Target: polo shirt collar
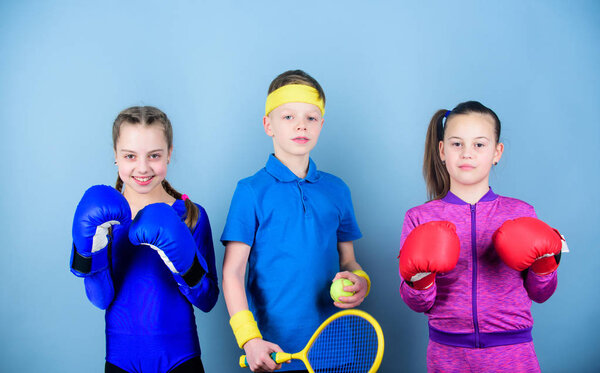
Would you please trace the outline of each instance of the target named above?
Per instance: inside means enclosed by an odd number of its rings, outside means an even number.
[[[454,194],[451,192],[449,190],[445,197],[442,198],[442,201],[453,204],[460,205],[466,205],[470,204],[464,201]],[[494,193],[490,186],[490,188],[487,193],[482,196],[480,200],[476,203],[485,202],[487,202],[495,200],[498,196],[498,195]]]
[[[286,166],[278,159],[276,158],[274,154],[270,154],[265,168],[267,172],[279,181],[288,182],[303,180],[310,182],[314,182],[318,181],[319,177],[319,173],[315,164],[311,158],[309,158],[309,164],[308,171],[306,177],[302,179],[298,177]]]

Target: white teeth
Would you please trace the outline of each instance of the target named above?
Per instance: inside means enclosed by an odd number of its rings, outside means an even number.
[[[153,176],[145,177],[136,177],[134,176],[133,178],[139,181],[144,182],[145,182],[151,179],[152,177]]]

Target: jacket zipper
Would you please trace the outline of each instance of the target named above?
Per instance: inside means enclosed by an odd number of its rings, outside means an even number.
[[[471,219],[472,260],[473,264],[472,287],[472,306],[473,320],[475,336],[475,344],[477,348],[480,348],[478,320],[477,313],[477,258],[476,235],[476,205],[470,205]]]

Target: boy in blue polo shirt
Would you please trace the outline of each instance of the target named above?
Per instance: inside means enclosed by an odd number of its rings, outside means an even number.
[[[266,166],[252,176],[239,181],[233,197],[221,241],[226,247],[223,269],[223,291],[231,319],[230,323],[239,346],[245,350],[248,364],[253,371],[299,371],[305,367],[297,360],[283,366],[274,363],[269,354],[273,352],[297,352],[303,348],[319,325],[338,308],[350,308],[358,306],[368,293],[370,285],[369,277],[356,261],[352,241],[361,237],[354,213],[349,189],[341,179],[317,169],[309,154],[316,144],[323,125],[325,98],[323,90],[317,81],[301,70],[286,71],[274,79],[269,88],[263,124],[266,134],[273,139],[274,153],[269,156]],[[349,297],[340,297],[340,302],[333,302],[329,296],[329,288],[333,279],[346,278],[354,283],[344,289],[355,293]],[[247,287],[243,283],[248,263]]]

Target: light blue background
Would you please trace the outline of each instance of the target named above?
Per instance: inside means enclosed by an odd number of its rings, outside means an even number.
[[[405,210],[426,200],[421,164],[426,125],[434,111],[474,98],[495,109],[503,122],[504,157],[490,179],[496,193],[526,200],[536,207],[538,215],[566,235],[572,253],[563,257],[556,294],[543,305],[534,305],[534,341],[541,366],[545,372],[599,371],[598,345],[600,300],[599,201],[600,7],[599,1],[525,1],[482,2],[478,1],[341,1],[337,2],[229,1],[212,2],[180,1],[3,1],[0,6],[0,122],[2,126],[0,211],[2,263],[0,274],[0,370],[4,372],[102,372],[104,355],[104,313],[87,302],[81,281],[68,271],[72,213],[85,188],[93,184],[115,182],[110,130],[112,121],[120,110],[131,105],[157,105],[169,115],[175,128],[175,150],[168,177],[172,185],[206,207],[212,222],[220,278],[223,249],[218,241],[237,180],[250,175],[263,166],[273,146],[260,125],[269,81],[284,70],[301,67],[319,80],[326,92],[328,106],[324,130],[313,156],[319,168],[342,177],[352,189],[357,218],[365,237],[356,243],[357,259],[372,276],[373,290],[362,307],[379,319],[386,336],[386,349],[381,372],[424,372],[427,337],[426,316],[412,312],[399,298],[396,254]],[[223,297],[210,314],[196,313],[206,372],[241,372],[237,365],[238,350],[230,330]]]

